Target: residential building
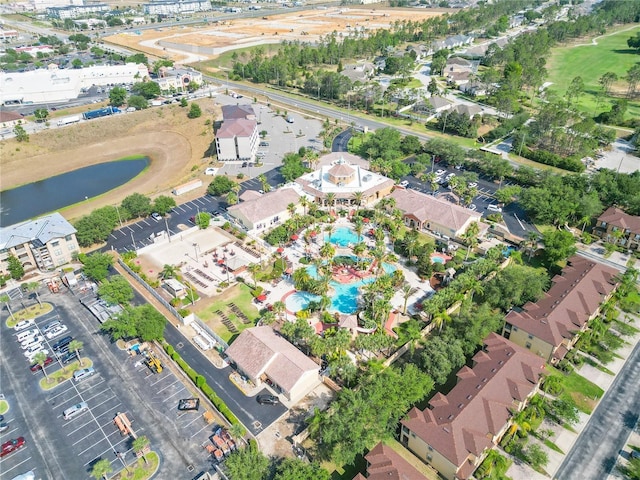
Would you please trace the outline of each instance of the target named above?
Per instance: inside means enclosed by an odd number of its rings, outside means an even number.
[[[408,227],[420,230],[424,229],[450,238],[460,237],[467,229],[471,223],[477,222],[480,228],[479,236],[483,235],[488,226],[481,222],[482,217],[480,213],[471,210],[442,199],[413,190],[397,188],[389,196],[395,200],[395,206],[402,212],[404,222]]]
[[[260,326],[246,329],[241,333],[225,352],[228,360],[234,364],[237,370],[248,378],[256,385],[269,381],[273,389],[294,404],[321,383],[319,372],[319,366],[289,342],[281,336],[276,334],[270,326]]]
[[[630,250],[636,250],[640,249],[640,216],[634,216],[626,213],[618,207],[613,206],[609,208],[598,218],[594,233],[605,241],[614,243]]]
[[[192,13],[208,11],[212,10],[211,2],[204,0],[161,0],[157,1],[153,1],[149,3],[143,4],[143,12],[148,15],[168,15]]]
[[[23,72],[0,72],[0,104],[11,102],[40,104],[54,102],[61,102],[76,99],[82,91],[94,85],[99,86],[114,84],[130,84],[142,81],[149,76],[148,68],[143,64],[128,63],[124,65],[99,65],[77,69],[60,69],[56,64],[51,64],[46,68]]]
[[[228,105],[222,107],[223,119],[222,124],[218,129],[216,133],[216,145],[218,161],[254,161],[258,149],[259,137],[255,113],[250,105]]]
[[[50,45],[37,45],[35,46],[31,46],[19,47],[15,48],[16,52],[20,54],[21,53],[27,53],[33,57],[37,58],[39,52],[46,55],[54,53],[54,48]]]
[[[609,299],[617,285],[616,276],[619,272],[615,269],[576,255],[569,259],[561,274],[553,278],[551,287],[540,300],[534,303],[529,302],[520,309],[514,309],[506,315],[503,334],[506,338],[540,356],[550,363],[554,364],[563,359],[567,353],[572,348],[579,337],[579,333],[586,330],[590,321],[600,313],[602,303]]]
[[[191,69],[168,67],[159,68],[158,77],[153,80],[159,85],[162,92],[185,92],[191,84],[196,85],[201,85],[203,82],[202,74],[199,72]]]
[[[37,219],[5,227],[0,228],[0,273],[6,276],[8,264],[7,260],[10,255],[16,256],[23,266],[26,273],[36,269],[43,271],[49,271],[68,263],[80,252],[79,246],[76,239],[76,229],[57,212]]]
[[[401,422],[400,441],[419,458],[432,466],[447,480],[468,479],[483,460],[487,452],[498,443],[509,427],[512,416],[524,408],[529,398],[537,392],[545,362],[539,357],[492,332],[484,340],[484,347],[473,358],[473,367],[464,366],[457,373],[458,383],[446,396],[441,393],[435,394],[429,402],[429,407],[422,411],[414,407]]]
[[[372,63],[368,62],[362,62],[360,63],[345,65],[339,73],[344,76],[348,78],[353,82],[357,81],[364,82],[368,81],[372,77],[375,72],[375,67]]]
[[[241,197],[241,202],[228,208],[228,213],[248,231],[259,233],[266,231],[282,223],[292,217],[287,207],[291,204],[296,205],[296,213],[302,213],[302,207],[298,205],[300,201],[301,195],[295,188],[284,188],[263,194],[256,192],[249,193],[245,192]]]
[[[430,468],[426,465],[420,464],[418,459],[400,445],[395,444],[391,445],[380,442],[366,454],[364,458],[367,462],[366,471],[366,476],[359,473],[352,480],[424,480],[428,478],[433,478],[436,474],[432,470],[430,477],[426,476],[423,472],[425,468]],[[404,450],[405,456],[401,455],[398,451],[400,449]]]
[[[482,115],[482,108],[477,105],[473,104],[459,104],[455,106],[453,110],[460,114],[467,115],[470,119],[477,115]]]
[[[108,12],[112,9],[105,3],[90,3],[86,4],[71,5],[47,7],[46,14],[48,17],[62,20],[67,19],[73,19],[92,14],[103,14]]]
[[[20,113],[11,111],[0,110],[0,128],[12,128],[19,124],[26,123],[26,121]]]

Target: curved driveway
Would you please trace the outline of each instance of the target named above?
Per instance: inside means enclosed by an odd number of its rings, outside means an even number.
[[[638,421],[640,409],[640,342],[634,349],[608,391],[605,394],[573,447],[564,460],[554,477],[559,480],[600,480],[605,479],[615,466],[618,453],[624,446],[626,440]]]

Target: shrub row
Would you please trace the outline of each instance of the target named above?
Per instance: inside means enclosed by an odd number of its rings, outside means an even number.
[[[581,173],[585,170],[584,164],[578,159],[571,157],[562,157],[559,155],[543,150],[532,150],[526,147],[523,147],[521,155],[524,157],[542,164],[558,167],[569,171]]]
[[[170,344],[166,343],[164,345],[165,351],[187,375],[197,388],[199,388],[202,392],[214,405],[219,412],[232,424],[240,424],[240,422],[237,418],[226,405],[206,382],[205,378],[190,367],[181,357]]]

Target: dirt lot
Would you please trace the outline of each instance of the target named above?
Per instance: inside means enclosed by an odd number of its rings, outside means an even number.
[[[212,127],[205,125],[205,121],[219,114],[211,99],[198,100],[204,114],[199,119],[187,119],[187,110],[176,105],[154,108],[138,112],[84,122],[70,127],[50,129],[31,136],[29,143],[19,143],[13,139],[0,142],[0,189],[4,190],[90,165],[134,155],[147,155],[151,160],[151,164],[144,172],[126,184],[91,200],[69,207],[62,212],[67,219],[74,219],[98,207],[115,204],[131,193],[138,192],[153,196],[170,193],[172,188],[191,179],[199,177],[206,181],[201,191],[190,192],[194,197],[203,194],[207,183],[203,172],[210,160],[207,153],[213,141]]]
[[[143,51],[152,55],[168,57],[176,61],[187,63],[200,59],[212,58],[225,51],[268,43],[278,43],[285,40],[294,41],[315,42],[322,36],[335,31],[346,34],[350,32],[374,30],[391,27],[395,22],[409,20],[418,21],[442,14],[442,11],[428,9],[385,9],[365,7],[351,7],[347,8],[330,8],[326,10],[308,10],[300,12],[272,15],[262,18],[238,19],[205,25],[164,28],[160,26],[156,29],[124,33],[105,38],[105,41]]]

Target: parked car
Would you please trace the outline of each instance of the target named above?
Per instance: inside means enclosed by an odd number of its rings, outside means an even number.
[[[72,336],[68,335],[68,336],[62,338],[52,345],[53,351],[57,351],[66,346],[73,340]]]
[[[471,188],[475,188],[479,185],[478,184],[477,182],[470,182],[469,184],[468,182],[468,187]]]
[[[468,208],[473,211],[475,211],[477,208],[478,207],[474,204],[470,204]]]
[[[42,370],[43,366],[38,363],[37,363],[30,365],[30,370],[33,372],[37,372],[41,370]],[[45,361],[44,362],[44,367],[45,367],[51,364],[54,360],[50,357],[46,357]]]
[[[37,353],[41,351],[46,351],[42,349],[44,348],[44,347],[42,343],[38,343],[32,345],[24,350],[24,356],[29,358],[33,356]]]
[[[8,430],[9,426],[10,425],[6,422],[1,422],[0,425],[0,432],[4,432],[4,431]]]
[[[16,335],[16,338],[19,343],[21,343],[30,338],[34,337],[38,334],[38,330],[35,328],[27,330],[21,332]]]
[[[79,369],[74,372],[73,377],[75,381],[80,381],[95,374],[95,371],[93,367],[89,367],[87,368]]]
[[[404,180],[399,183],[399,184],[401,187],[405,187],[406,188],[409,184],[410,183],[406,180]]]
[[[66,409],[63,413],[63,417],[65,420],[69,420],[87,410],[88,410],[88,404],[85,402],[81,402]]]
[[[279,403],[279,398],[273,395],[259,395],[255,398],[257,398],[257,402],[261,404],[262,405],[278,405]]]
[[[291,124],[294,123],[294,118],[291,116],[287,116],[286,118],[286,122]]]
[[[446,172],[445,170],[441,169],[440,169],[436,171],[435,174],[438,177],[443,176]]]
[[[456,176],[456,174],[455,173],[451,173],[447,175],[446,176],[445,178],[447,181]]]
[[[76,352],[74,351],[70,351],[59,357],[59,360],[64,364],[70,363],[70,362],[74,361],[77,357]]]
[[[262,147],[267,147],[269,146],[269,142],[264,141],[260,141],[262,142],[259,142],[259,146]]]
[[[29,353],[30,354],[25,353],[25,356],[27,359],[31,364],[35,362],[35,357],[40,353],[47,355],[49,354],[49,351],[43,347],[40,347],[40,348],[33,352]]]
[[[49,340],[53,339],[58,336],[66,332],[69,329],[64,325],[60,325],[48,331],[45,335]]]
[[[54,329],[63,325],[60,321],[56,320],[49,323],[40,329],[45,333],[45,334],[50,331]]]
[[[497,205],[491,204],[487,206],[487,210],[493,212],[502,212],[502,208],[498,207]]]
[[[21,448],[25,445],[25,437],[18,437],[18,438],[10,440],[2,444],[0,453],[0,457],[3,457],[14,452],[15,451]]]
[[[210,167],[206,169],[204,173],[206,174],[204,175],[216,175],[216,174],[218,170],[217,168]]]
[[[151,215],[152,218],[157,221],[161,221],[162,220],[162,216],[158,213],[157,212],[153,212]]]
[[[14,326],[14,330],[16,331],[20,331],[25,329],[34,325],[34,320],[32,319],[28,319],[19,322]]]
[[[33,337],[30,337],[22,342],[20,347],[24,350],[26,350],[37,344],[41,344],[44,342],[44,338],[40,335],[37,335]]]

